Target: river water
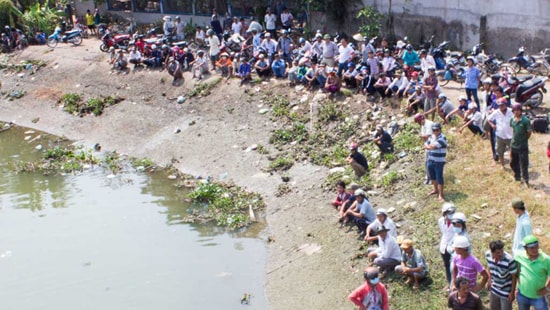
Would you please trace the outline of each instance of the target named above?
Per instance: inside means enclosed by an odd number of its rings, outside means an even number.
[[[263,224],[256,224],[246,230],[236,232],[205,225],[193,225],[181,223],[182,215],[189,211],[190,206],[184,203],[185,194],[175,189],[165,175],[128,172],[113,175],[96,167],[78,175],[46,176],[39,173],[15,173],[13,169],[14,162],[36,158],[40,151],[35,150],[36,145],[44,143],[44,139],[30,141],[40,133],[30,133],[21,128],[13,128],[0,134],[0,289],[0,309],[20,310],[33,309],[50,310],[85,309],[268,309],[264,291],[264,272],[266,251]],[[251,293],[250,305],[241,305],[240,300],[244,293]],[[30,136],[31,140],[25,141],[25,136]]]

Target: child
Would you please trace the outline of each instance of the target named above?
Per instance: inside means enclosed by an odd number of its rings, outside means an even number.
[[[345,190],[346,185],[344,181],[340,181],[336,184],[337,194],[335,200],[331,203],[335,208],[339,208],[350,196],[350,194]]]

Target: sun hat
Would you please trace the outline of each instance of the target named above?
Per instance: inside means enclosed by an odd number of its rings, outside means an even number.
[[[502,97],[500,99],[499,97],[496,101],[497,105],[499,106],[507,104],[507,102],[506,98]]]
[[[463,224],[467,222],[467,220],[465,214],[460,212],[455,212],[451,221],[453,223],[459,223]]]
[[[230,55],[225,52],[224,52],[219,55],[222,57],[226,56],[224,57],[230,57],[228,56]]]
[[[492,79],[491,78],[487,78],[483,80],[483,84],[491,84],[492,83]]]
[[[463,95],[459,96],[459,101],[467,101],[467,97]]]
[[[477,104],[475,102],[471,102],[468,106],[468,109],[471,110],[477,110]]]
[[[165,21],[171,21],[171,16],[164,16],[163,19]]]
[[[390,230],[390,229],[387,228],[383,225],[379,226],[378,226],[375,231],[376,236],[377,235],[383,232],[386,232]]]
[[[326,34],[322,37],[325,39],[330,39],[331,38],[329,34]]]
[[[458,235],[460,236],[456,236],[453,242],[453,247],[456,248],[461,248],[465,249],[470,247],[470,242],[467,237]]]
[[[414,77],[418,77],[419,73],[418,75],[418,71],[417,73],[416,71],[412,73],[411,76]]]

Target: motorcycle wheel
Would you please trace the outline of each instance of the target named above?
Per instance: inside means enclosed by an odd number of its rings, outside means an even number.
[[[103,52],[108,52],[109,50],[109,46],[107,44],[103,43],[99,46],[99,49]]]
[[[75,36],[75,37],[71,39],[72,44],[76,46],[80,45],[81,44],[83,39],[82,38],[80,35],[79,35]]]
[[[510,67],[514,70],[515,74],[515,75],[519,74],[521,70],[521,66],[516,62],[512,62],[511,64],[510,62]]]
[[[539,107],[542,103],[543,99],[543,94],[542,90],[538,89],[536,93],[531,96],[527,101],[529,106],[533,109],[535,109]]]
[[[440,76],[442,75],[438,76],[438,85],[442,86],[446,86],[449,82],[450,80],[444,78],[444,76]]]
[[[550,70],[544,64],[540,64],[537,71],[537,74],[541,76],[549,76],[550,74]]]
[[[516,77],[516,72],[514,67],[510,64],[508,63],[500,66],[500,71],[503,71],[507,73],[508,75]]]
[[[128,40],[123,40],[120,44],[119,42],[119,46],[124,49],[130,48],[129,47],[130,41]]]
[[[53,38],[49,38],[51,39],[48,39],[47,44],[50,48],[55,48],[57,46],[58,42],[59,41]]]

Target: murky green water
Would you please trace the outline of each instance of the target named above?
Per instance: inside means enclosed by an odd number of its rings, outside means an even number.
[[[12,130],[0,133],[0,284],[0,309],[57,309],[267,309],[263,288],[264,280],[265,242],[256,237],[263,232],[260,224],[245,231],[228,233],[223,229],[182,224],[180,220],[189,207],[183,203],[184,194],[175,190],[164,175],[153,176],[136,173],[124,173],[108,179],[106,172],[95,169],[76,176],[46,176],[30,173],[14,174],[11,167],[15,160],[31,160],[38,152],[33,148],[44,141],[25,141],[24,129]],[[250,306],[242,306],[239,299],[246,292],[253,295]]]

